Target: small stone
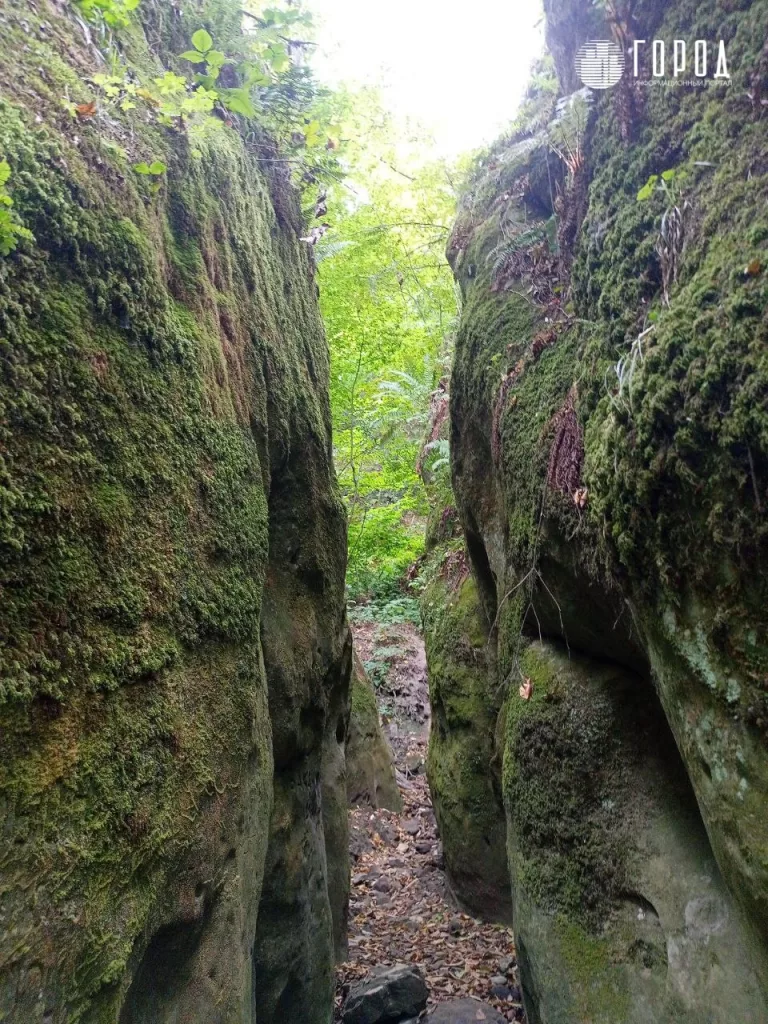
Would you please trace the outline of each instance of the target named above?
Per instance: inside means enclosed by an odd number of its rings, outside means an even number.
[[[500,985],[491,985],[491,992],[494,997],[501,1000],[512,999],[512,994],[510,988],[506,984]]]
[[[414,836],[418,835],[422,827],[420,822],[415,819],[409,819],[403,823],[402,827],[404,831],[410,835]]]
[[[415,843],[415,847],[416,851],[420,854],[429,854],[432,850],[432,844],[427,841],[419,841]]]
[[[376,879],[372,886],[377,892],[388,893],[392,891],[392,882],[388,876],[382,875]]]
[[[461,934],[463,927],[461,920],[458,918],[453,918],[450,922],[448,928],[450,934],[456,936]],[[507,979],[503,979],[504,982]]]
[[[364,884],[368,881],[368,877],[367,873],[359,873],[354,875],[353,874],[351,881],[353,886],[359,886]]]
[[[515,957],[506,956],[499,959],[498,966],[500,972],[506,976],[513,972],[516,965]]]
[[[496,975],[491,977],[491,985],[495,987],[505,987],[507,984],[507,980],[505,975]]]

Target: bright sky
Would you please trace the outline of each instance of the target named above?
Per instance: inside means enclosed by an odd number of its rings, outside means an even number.
[[[458,4],[457,0],[306,0],[315,16],[319,51],[313,63],[319,79],[329,84],[381,84],[385,103],[395,114],[417,118],[433,132],[440,155],[454,156],[492,141],[513,117],[524,92],[531,64],[543,47],[541,0],[474,0]]]

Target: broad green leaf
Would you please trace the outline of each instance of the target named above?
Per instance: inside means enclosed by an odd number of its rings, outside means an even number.
[[[152,173],[149,165],[145,162],[134,164],[133,169],[137,174],[144,175],[148,175]]]
[[[225,54],[220,51],[215,50],[211,50],[206,53],[205,58],[209,66],[220,67],[225,63],[227,59]]]
[[[202,63],[207,59],[201,52],[194,50],[190,50],[180,54],[180,59],[186,60],[193,63]]]
[[[655,190],[656,185],[659,179],[659,175],[652,175],[645,184],[639,191],[637,195],[637,201],[644,201],[651,197],[651,196]]]
[[[193,35],[191,40],[196,50],[205,53],[211,49],[213,45],[213,40],[210,34],[204,29],[198,29]]]
[[[254,117],[256,112],[249,94],[246,89],[231,89],[227,90],[221,90],[219,95],[226,107],[231,111],[247,117]]]
[[[11,169],[9,164],[5,159],[0,162],[0,187],[5,185],[9,179],[11,174]]]
[[[662,172],[661,178],[665,181],[670,181],[675,177],[677,173],[675,169],[670,169]]]
[[[161,161],[154,161],[149,167],[149,173],[153,175],[161,175],[167,172],[167,165]]]

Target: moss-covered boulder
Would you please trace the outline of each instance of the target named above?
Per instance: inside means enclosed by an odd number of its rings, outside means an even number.
[[[447,471],[429,469],[428,446],[422,456],[422,477],[431,503],[421,575],[427,582],[420,599],[430,693],[431,721],[427,765],[428,781],[444,853],[446,871],[454,894],[468,910],[490,919],[508,922],[512,914],[506,859],[506,826],[501,794],[501,769],[504,740],[501,689],[496,686],[495,648],[491,639],[494,596],[478,588],[479,577],[470,575],[470,561]],[[433,397],[427,444],[448,439],[448,391],[444,382]]]
[[[333,918],[341,919],[343,889],[329,882],[329,848],[335,870],[346,870],[343,822],[328,810],[344,781],[330,768],[339,720],[346,723],[349,658],[343,594],[345,524],[332,469],[327,391],[328,359],[296,197],[265,146],[233,124],[189,144],[184,133],[160,127],[143,107],[101,103],[91,78],[104,67],[93,36],[72,4],[8,0],[0,14],[5,57],[0,68],[0,156],[9,162],[14,213],[33,235],[0,261],[0,790],[0,1020],[33,1022],[246,1022],[265,1024],[292,1018],[326,1024],[332,1010]],[[116,44],[132,66],[158,76],[203,24],[223,46],[236,42],[242,27],[239,4],[224,2],[163,4],[147,0]],[[135,163],[158,160],[168,167],[156,189],[132,169]],[[263,954],[269,948],[286,952],[282,962]],[[290,902],[295,916],[280,915],[281,900]]]
[[[398,811],[402,810],[402,802],[395,774],[392,752],[381,727],[375,692],[359,657],[355,652],[351,686],[351,707],[346,749],[346,773],[347,797],[350,805],[366,804],[372,807]]]
[[[724,883],[711,850],[686,775],[655,694],[646,681],[616,665],[568,655],[564,648],[536,642],[526,649],[521,664],[533,688],[528,699],[516,693],[508,701],[504,785],[519,957],[525,971],[532,1023],[586,1020],[599,1024],[621,1021],[698,1022],[762,1021],[768,1013],[763,983],[766,955]]]
[[[768,839],[764,809],[768,795],[766,587],[768,472],[768,218],[768,163],[764,95],[768,4],[764,2],[593,5],[584,0],[547,0],[546,8],[551,57],[540,67],[514,131],[481,159],[461,207],[448,252],[465,298],[451,386],[451,444],[454,492],[477,584],[494,623],[495,683],[506,699],[506,805],[515,919],[529,1016],[551,1024],[598,1012],[612,1021],[636,1020],[630,968],[624,954],[604,944],[621,909],[610,899],[585,916],[576,910],[591,892],[611,894],[603,868],[619,855],[599,845],[614,836],[642,859],[649,839],[666,850],[666,870],[691,885],[717,863],[734,943],[765,990],[768,931]],[[633,39],[704,39],[725,44],[732,84],[711,79],[707,88],[665,88],[628,74],[614,90],[575,95],[574,51],[586,39],[612,37],[631,49]],[[658,888],[645,898],[655,907],[664,940],[639,937],[660,951],[666,982],[648,1002],[647,1020],[728,1019],[729,1000],[683,941],[701,925],[696,894],[682,933],[679,909],[661,912]],[[530,638],[554,639],[586,659],[599,680],[607,670],[638,683],[617,685],[611,727],[593,722],[596,739],[580,746],[570,732],[579,715],[570,698],[525,697],[532,677]],[[621,804],[614,818],[566,782],[562,765],[570,748],[598,782],[611,766],[615,741],[618,763],[637,764],[637,799]],[[553,930],[558,919],[593,956],[587,982],[576,969]],[[632,722],[655,705],[655,688],[663,713],[645,751],[635,747]],[[539,875],[546,848],[557,852],[557,878],[574,883],[571,905]],[[660,810],[675,794],[701,823],[672,834],[670,813]],[[579,993],[605,987],[628,997],[608,1011],[579,1002]],[[546,714],[542,727],[515,725],[521,701],[532,715],[539,699]],[[764,1003],[745,995],[742,1016],[760,1020]],[[544,800],[530,820],[518,802],[528,792]],[[540,837],[535,865],[517,854]],[[656,881],[634,874],[635,890],[650,893]],[[512,784],[516,764],[527,765],[523,790]],[[649,782],[644,756],[661,778],[657,792]]]
[[[501,796],[501,769],[503,746],[503,722],[498,721],[501,707],[495,676],[492,648],[487,644],[490,626],[463,550],[459,549],[443,564],[423,594],[422,604],[432,714],[427,769],[430,791],[444,851],[446,870],[455,894],[468,909],[491,920],[509,921],[511,914],[504,811]]]

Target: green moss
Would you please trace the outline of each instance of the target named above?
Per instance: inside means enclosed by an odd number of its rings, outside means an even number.
[[[458,896],[472,909],[496,919],[509,919],[509,885],[506,865],[504,812],[499,798],[500,753],[495,744],[496,722],[501,705],[494,688],[493,661],[487,645],[489,625],[474,578],[468,574],[466,556],[462,554],[460,577],[436,574],[424,592],[422,603],[432,714],[427,773],[449,873]]]
[[[328,460],[327,353],[309,281],[310,263],[293,231],[277,222],[272,197],[277,191],[235,131],[221,130],[193,161],[181,136],[155,128],[134,113],[73,123],[61,107],[61,96],[87,102],[90,55],[77,50],[78,75],[56,54],[76,52],[82,34],[74,21],[46,7],[47,29],[36,12],[13,0],[3,14],[4,43],[15,58],[0,70],[0,151],[12,166],[14,207],[36,238],[0,262],[0,584],[4,625],[0,642],[0,730],[3,735],[0,798],[4,827],[0,868],[1,960],[0,1013],[25,1014],[12,995],[30,964],[40,963],[47,995],[68,1021],[115,1021],[127,982],[154,930],[179,911],[184,879],[211,876],[227,851],[206,849],[222,841],[221,821],[235,818],[231,797],[246,782],[257,805],[247,810],[265,847],[272,771],[272,743],[260,633],[270,540],[268,499],[301,550],[291,552],[294,573],[326,594],[337,637],[343,581],[343,519]],[[129,164],[152,154],[170,167],[161,192],[150,198]],[[300,480],[301,500],[281,509],[282,472]],[[127,45],[128,59],[157,63],[138,29]],[[225,2],[210,15],[240,22],[236,6]]]
[[[514,881],[539,908],[548,913],[558,913],[590,930],[598,930],[624,880],[626,849],[619,822],[623,793],[623,771],[616,761],[617,752],[611,704],[601,692],[578,693],[579,670],[536,645],[529,646],[521,659],[523,673],[534,683],[531,699],[523,700],[513,685],[507,700],[503,787],[511,837],[511,869]]]
[[[621,963],[617,961],[608,941],[590,934],[574,922],[562,917],[557,921],[557,936],[559,940],[559,952],[566,964],[575,994],[574,1011],[579,1019],[589,1019],[596,1024],[615,1024],[628,1019],[631,1006],[630,993]]]
[[[378,722],[378,711],[374,692],[371,686],[354,674],[351,692],[351,700],[352,712],[362,721],[367,722],[373,719]]]

